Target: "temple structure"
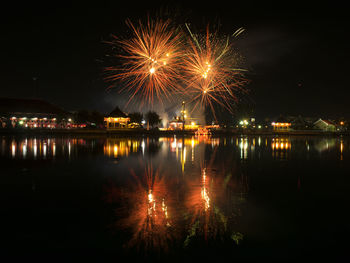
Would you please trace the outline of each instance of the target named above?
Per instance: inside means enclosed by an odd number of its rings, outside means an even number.
[[[104,120],[105,126],[107,129],[108,130],[119,129],[128,128],[128,123],[130,122],[130,118],[123,112],[120,110],[118,106],[106,117],[104,117]]]

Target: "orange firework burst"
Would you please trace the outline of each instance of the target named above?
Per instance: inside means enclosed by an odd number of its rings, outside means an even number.
[[[242,89],[243,85],[248,81],[243,76],[243,70],[237,67],[238,63],[237,55],[234,51],[229,36],[225,39],[218,38],[216,34],[210,34],[208,26],[205,37],[198,39],[191,31],[187,24],[185,24],[190,34],[188,50],[184,63],[184,80],[186,84],[186,91],[192,98],[195,103],[194,109],[199,105],[205,106],[209,106],[215,116],[214,103],[217,103],[232,112],[232,101],[237,99],[236,94],[238,89]],[[236,37],[244,30],[239,28],[231,37]]]
[[[116,45],[122,49],[123,54],[115,55],[123,61],[120,67],[107,67],[106,70],[111,73],[106,79],[113,81],[118,80],[122,80],[126,86],[122,90],[127,89],[130,93],[130,98],[128,103],[137,95],[141,98],[143,102],[153,103],[155,96],[161,103],[163,98],[169,99],[174,92],[180,91],[177,81],[179,72],[180,59],[182,55],[181,46],[181,34],[175,28],[171,26],[170,20],[164,21],[159,20],[155,21],[148,19],[147,24],[143,25],[141,22],[136,26],[129,21],[126,22],[133,34],[132,38],[125,40],[119,40],[114,35],[114,41],[109,43]]]

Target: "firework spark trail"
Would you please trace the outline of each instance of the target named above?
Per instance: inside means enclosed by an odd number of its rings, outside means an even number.
[[[190,102],[194,102],[193,110],[199,106],[209,106],[215,117],[214,103],[218,104],[223,107],[232,112],[232,101],[237,100],[236,93],[236,89],[242,89],[243,85],[247,82],[242,75],[243,69],[237,68],[238,62],[235,58],[236,57],[229,37],[224,40],[219,38],[216,34],[210,34],[208,25],[205,36],[199,40],[191,31],[186,23],[186,27],[190,35],[187,53],[185,57],[183,69],[184,73],[183,79],[186,85],[186,93],[192,97]],[[231,37],[236,37],[245,30],[240,27]]]
[[[148,19],[147,25],[143,25],[141,22],[136,26],[129,21],[126,22],[133,34],[132,39],[120,40],[114,36],[114,41],[109,43],[116,45],[122,49],[124,54],[119,54],[115,56],[123,61],[122,67],[107,67],[105,70],[111,74],[105,79],[111,81],[122,80],[126,86],[120,90],[126,90],[130,92],[130,97],[128,103],[136,96],[141,97],[141,104],[148,102],[152,105],[155,97],[162,103],[163,98],[170,99],[173,92],[180,92],[181,88],[178,84],[177,80],[179,77],[179,68],[183,54],[181,47],[181,33],[172,27],[169,20],[165,21],[159,20],[155,21]]]

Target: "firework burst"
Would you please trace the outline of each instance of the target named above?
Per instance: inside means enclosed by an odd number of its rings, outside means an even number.
[[[237,90],[241,90],[243,86],[247,81],[243,76],[243,69],[238,68],[239,61],[237,55],[234,51],[230,39],[237,36],[245,30],[241,29],[237,30],[233,35],[225,39],[217,37],[217,34],[210,34],[208,25],[205,36],[199,38],[192,33],[188,25],[186,24],[187,29],[190,35],[188,46],[187,55],[185,56],[183,69],[184,71],[184,79],[186,86],[186,92],[191,98],[191,102],[195,103],[193,110],[199,105],[205,107],[209,106],[215,115],[214,105],[215,103],[224,107],[232,113],[232,101],[237,101]]]
[[[141,98],[141,105],[146,102],[152,104],[155,98],[161,102],[164,98],[169,99],[173,93],[181,90],[177,83],[179,76],[179,67],[183,53],[181,46],[181,33],[171,26],[170,20],[164,21],[159,20],[155,21],[148,19],[146,26],[140,22],[136,26],[128,20],[127,23],[132,32],[132,38],[125,40],[120,40],[114,36],[114,40],[110,43],[122,49],[122,53],[115,56],[122,61],[121,67],[107,67],[106,71],[111,74],[105,79],[113,81],[121,80],[126,86],[120,90],[127,90],[130,95],[128,104],[135,96]]]

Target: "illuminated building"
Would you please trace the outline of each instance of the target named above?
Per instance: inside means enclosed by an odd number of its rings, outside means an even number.
[[[332,122],[328,120],[324,120],[320,118],[320,119],[315,122],[314,125],[314,129],[322,130],[323,131],[328,132],[332,132],[336,131],[336,125]]]
[[[185,129],[188,130],[198,130],[199,126],[199,125],[192,121],[189,125],[185,125]]]
[[[286,132],[290,131],[291,123],[284,118],[282,117],[281,117],[276,120],[276,121],[271,124],[273,127],[273,131],[280,132]]]
[[[176,117],[171,121],[169,123],[169,130],[183,130],[183,126],[184,122],[182,121],[180,117]],[[184,128],[186,129],[184,130],[198,130],[199,127],[200,129],[200,124],[199,126],[196,122],[189,118],[188,120],[189,124],[185,124]]]
[[[286,123],[288,122],[282,123],[278,122],[274,122],[272,123],[273,129],[274,131],[278,131],[285,132],[290,131],[290,129],[291,123]]]
[[[130,118],[123,112],[118,108],[120,107],[116,107],[107,117],[104,117],[105,128],[106,126],[107,130],[120,129],[127,128],[130,121]]]
[[[70,128],[72,120],[69,113],[56,106],[49,103],[45,101],[37,99],[22,99],[0,98],[0,128],[25,128],[29,129],[33,128],[46,128],[50,129],[57,128]]]
[[[169,129],[172,130],[182,130],[183,128],[183,121],[178,117],[175,118],[175,119],[169,122]]]

